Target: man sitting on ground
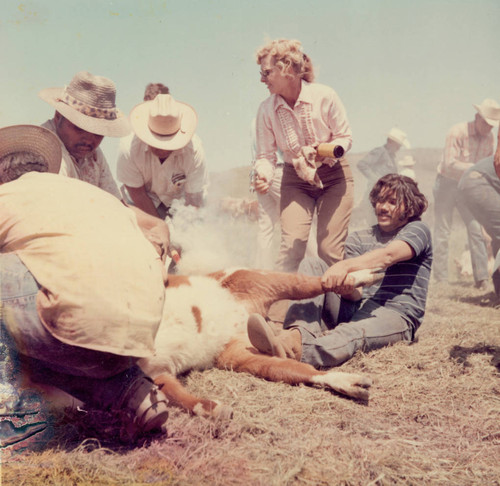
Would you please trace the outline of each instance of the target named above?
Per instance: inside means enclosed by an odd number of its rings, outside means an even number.
[[[312,275],[323,275],[322,282],[327,293],[316,298],[291,304],[284,322],[285,330],[275,335],[273,328],[262,316],[255,314],[249,317],[248,328],[249,336],[253,345],[262,352],[283,357],[288,356],[320,368],[328,368],[340,365],[351,358],[357,350],[368,351],[400,341],[412,341],[424,315],[432,258],[430,229],[419,219],[427,207],[427,201],[415,182],[408,177],[395,174],[388,174],[377,181],[369,195],[379,223],[366,230],[358,231],[348,236],[345,247],[345,259],[329,267],[320,259],[306,259],[301,264],[299,272]],[[380,269],[386,271],[380,283],[363,289],[355,288],[350,272],[363,269]]]
[[[41,125],[54,132],[62,143],[62,161],[60,174],[85,181],[98,187],[121,199],[121,195],[102,151],[99,146],[105,136],[122,137],[128,134],[131,130],[127,119],[115,106],[116,89],[114,83],[108,78],[94,75],[88,72],[78,72],[66,88],[48,88],[40,91],[39,97],[56,108],[54,117]]]
[[[0,309],[0,324],[11,336],[34,381],[58,387],[92,407],[103,409],[129,410],[133,418],[132,429],[134,435],[163,430],[167,418],[166,397],[135,363],[138,359],[154,354],[154,341],[162,316],[164,300],[164,287],[167,277],[163,262],[147,238],[162,221],[126,207],[115,197],[87,183],[58,175],[61,161],[61,148],[57,137],[44,128],[28,125],[0,128]]]

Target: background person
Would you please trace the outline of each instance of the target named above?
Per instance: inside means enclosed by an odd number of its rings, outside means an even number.
[[[58,387],[94,408],[129,410],[132,415],[131,429],[137,434],[163,430],[167,418],[166,397],[135,363],[138,359],[154,354],[154,339],[163,314],[164,286],[167,278],[163,262],[140,228],[136,213],[113,196],[87,183],[58,175],[61,161],[60,142],[49,130],[34,126],[14,126],[0,129],[0,269],[1,323],[13,340],[34,381]],[[153,222],[165,223],[150,217]]]
[[[462,177],[459,184],[458,189],[466,205],[473,215],[482,226],[491,238],[491,246],[494,259],[492,278],[496,295],[500,298],[500,131],[495,155],[482,160],[467,170]],[[491,115],[500,121],[500,107]]]
[[[170,94],[170,92],[169,88],[165,85],[161,83],[149,83],[146,87],[144,92],[143,101],[150,101],[155,99],[158,94]]]
[[[270,95],[259,107],[256,122],[257,150],[255,168],[255,191],[265,194],[272,183],[277,163],[277,150],[282,151],[284,162],[280,205],[281,239],[277,268],[286,271],[296,271],[305,253],[313,216],[316,210],[318,221],[317,234],[318,254],[330,264],[343,258],[343,248],[353,204],[353,180],[349,164],[343,155],[351,148],[352,140],[351,131],[343,104],[334,90],[324,85],[313,83],[314,77],[312,62],[302,50],[301,42],[295,40],[278,39],[257,50],[257,61],[261,69],[261,81],[268,87]],[[333,157],[318,157],[316,148],[321,142],[335,145]]]
[[[196,112],[190,105],[176,101],[170,94],[158,94],[154,100],[144,102],[136,106],[129,115],[134,133],[123,139],[120,144],[117,166],[117,177],[124,185],[134,205],[149,214],[164,219],[169,213],[170,206],[173,200],[184,198],[186,205],[201,207],[204,203],[208,186],[208,175],[202,143],[195,133],[197,122]]]
[[[407,137],[406,133],[394,126],[387,135],[386,143],[382,146],[373,149],[358,162],[357,166],[359,170],[366,178],[366,189],[365,194],[356,212],[360,214],[366,221],[367,224],[375,224],[376,220],[374,219],[370,201],[370,192],[376,181],[385,175],[391,173],[399,173],[398,167],[396,163],[396,155],[401,147],[410,148],[410,144]]]
[[[448,250],[454,207],[458,210],[467,230],[468,244],[471,254],[473,275],[476,287],[482,289],[486,289],[489,276],[487,250],[480,225],[463,202],[458,189],[458,183],[464,172],[480,160],[493,154],[495,139],[491,128],[498,126],[499,122],[490,116],[499,108],[497,101],[486,99],[479,105],[474,105],[477,112],[473,121],[460,123],[453,126],[447,134],[443,158],[437,169],[438,172],[434,187],[434,210],[435,220],[433,236],[434,244],[434,260],[433,271],[434,279],[439,282],[448,280]]]
[[[267,189],[260,192],[256,192],[258,204],[258,221],[256,258],[255,267],[263,269],[273,269],[276,259],[274,248],[274,243],[275,229],[280,219],[280,205],[281,183],[282,179],[284,162],[280,151],[278,149],[277,154],[277,159],[272,179]],[[255,180],[256,146],[256,121],[253,119],[251,129],[251,154],[252,158],[251,183],[250,191],[256,191],[254,186]]]
[[[398,173],[398,166],[396,162],[396,155],[402,146],[409,150],[410,146],[406,133],[395,127],[388,132],[386,143],[382,146],[373,149],[364,157],[358,162],[357,166],[360,171],[367,179],[367,198],[369,201],[369,194],[376,181],[387,174],[392,173]]]
[[[307,259],[301,265],[300,272],[312,275],[323,275],[322,282],[324,289],[330,291],[324,295],[291,304],[285,319],[284,331],[275,336],[272,327],[260,316],[254,313],[249,319],[248,330],[251,343],[264,353],[279,355],[283,353],[319,368],[328,368],[340,365],[349,359],[359,350],[366,352],[400,341],[412,342],[424,316],[432,259],[431,237],[429,227],[419,219],[427,207],[427,200],[413,180],[405,176],[390,173],[377,181],[370,194],[378,223],[370,228],[350,234],[346,242],[346,259],[329,266],[321,260]],[[361,289],[353,287],[353,277],[348,274],[357,270],[379,268],[386,271],[380,283]]]
[[[76,74],[65,88],[48,88],[39,92],[39,97],[57,109],[54,117],[41,125],[57,135],[62,145],[62,159],[60,174],[87,182],[109,192],[121,200],[121,195],[102,151],[99,146],[105,136],[122,137],[130,133],[130,126],[127,119],[117,108],[115,103],[116,93],[115,85],[110,79],[83,71]]]

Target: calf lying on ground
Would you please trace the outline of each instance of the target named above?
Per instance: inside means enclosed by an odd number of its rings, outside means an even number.
[[[247,320],[250,313],[266,314],[270,305],[278,300],[287,299],[297,300],[316,296],[323,293],[320,277],[253,270],[238,269],[233,271],[219,272],[206,276],[169,276],[163,317],[156,339],[156,356],[142,360],[138,363],[155,381],[173,404],[199,415],[210,417],[219,417],[230,415],[230,410],[215,401],[199,398],[190,394],[176,378],[178,374],[194,369],[204,369],[212,367],[250,373],[271,381],[280,381],[294,385],[302,383],[321,386],[352,397],[368,400],[371,379],[362,376],[335,371],[319,371],[305,363],[260,354],[249,342],[246,330]],[[360,284],[379,279],[369,272],[363,272],[360,277]]]

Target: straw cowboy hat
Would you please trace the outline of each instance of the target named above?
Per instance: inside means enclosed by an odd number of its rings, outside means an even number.
[[[146,101],[134,107],[130,114],[130,121],[134,132],[143,142],[152,147],[165,150],[177,150],[186,146],[193,136],[197,125],[197,115],[194,109],[190,105],[176,101],[170,94],[158,94],[154,100]]]
[[[484,99],[480,105],[473,104],[474,107],[487,123],[491,126],[495,127],[499,125],[500,115],[500,107],[496,101],[492,99]]]
[[[101,76],[97,76],[85,71],[81,71],[74,76],[69,85],[62,88],[48,88],[39,92],[39,97],[54,107],[62,115],[79,128],[91,133],[103,136],[120,137],[127,135],[131,130],[126,116],[117,109],[115,104],[116,90],[115,84],[109,79]]]
[[[407,138],[407,134],[398,128],[394,127],[389,132],[387,136],[390,139],[394,141],[400,145],[403,146],[408,149],[410,148],[410,144]]]
[[[18,152],[30,152],[40,156],[48,163],[48,172],[54,173],[58,173],[60,168],[62,155],[61,145],[56,135],[49,130],[39,126],[31,125],[16,125],[5,127],[0,129],[0,158]]]

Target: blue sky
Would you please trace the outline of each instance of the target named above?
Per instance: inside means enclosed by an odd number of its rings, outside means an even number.
[[[249,164],[250,155],[250,123],[261,101],[269,95],[260,80],[254,56],[256,49],[271,38],[298,38],[316,66],[317,81],[334,87],[344,103],[353,131],[353,152],[362,152],[382,144],[389,129],[396,125],[407,132],[413,147],[442,147],[447,129],[456,122],[472,119],[474,112],[472,105],[488,97],[500,101],[500,2],[496,0],[316,0],[175,0],[78,0],[2,0],[0,7],[0,36],[3,88],[0,94],[0,126],[21,123],[41,124],[52,115],[52,108],[36,96],[41,88],[66,85],[77,71],[84,70],[111,78],[117,85],[117,105],[127,114],[141,99],[147,82],[163,82],[169,86],[174,97],[192,105],[199,114],[198,133],[203,141],[210,171],[218,171]],[[116,159],[117,139],[106,139],[102,146],[114,171]]]

